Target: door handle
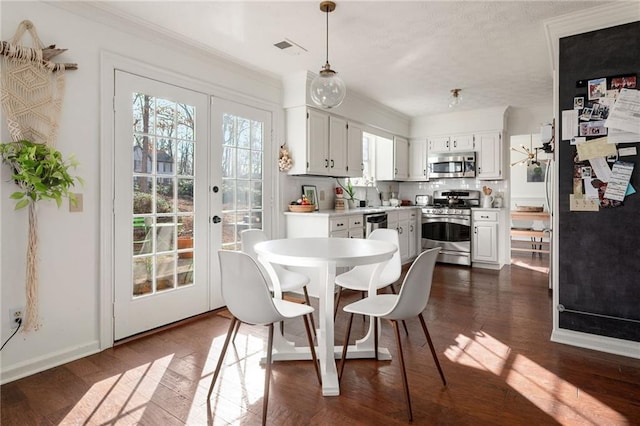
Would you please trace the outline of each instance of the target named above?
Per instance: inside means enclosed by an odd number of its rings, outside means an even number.
[[[219,216],[215,215],[214,217],[213,215],[212,222],[215,223],[220,223],[222,220]]]

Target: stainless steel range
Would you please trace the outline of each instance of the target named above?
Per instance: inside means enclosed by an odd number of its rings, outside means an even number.
[[[422,249],[440,247],[441,251],[438,258],[438,262],[466,265],[471,265],[471,207],[478,207],[480,203],[480,191],[474,190],[438,190],[433,193],[432,205],[424,205],[422,209]],[[430,201],[426,196],[416,196],[416,204],[424,204],[425,200]]]

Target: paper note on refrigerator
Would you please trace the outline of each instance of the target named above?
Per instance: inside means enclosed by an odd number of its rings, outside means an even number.
[[[576,145],[576,146],[580,161],[584,161],[599,157],[606,157],[612,155],[617,155],[616,145],[606,143],[608,138],[604,137],[591,140],[581,144]]]
[[[589,160],[591,166],[595,172],[597,178],[604,182],[609,182],[611,178],[611,170],[606,160],[606,158],[602,157],[597,157]]]
[[[604,194],[604,198],[619,201],[623,201],[628,189],[629,183],[634,167],[634,163],[617,161],[612,168],[612,175]]]
[[[610,110],[608,117],[605,123],[606,127],[623,130],[637,134],[640,134],[640,90],[624,88],[621,89],[616,101]]]
[[[563,110],[562,113],[562,140],[571,140],[573,137],[578,135],[578,125],[579,121],[578,118],[578,110]]]

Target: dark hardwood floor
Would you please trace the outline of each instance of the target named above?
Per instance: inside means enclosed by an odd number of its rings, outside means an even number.
[[[443,387],[418,321],[408,321],[409,336],[402,336],[414,411],[414,424],[425,425],[531,425],[550,424],[593,425],[640,425],[640,361],[549,342],[552,325],[551,300],[543,261],[524,255],[514,265],[504,267],[500,272],[444,265],[437,265],[431,297],[425,317],[449,386]],[[222,311],[170,329],[123,344],[97,354],[1,386],[1,425],[100,425],[131,424],[153,425],[260,424],[263,392],[264,368],[259,365],[267,328],[242,325],[235,346],[231,348],[209,405],[205,398],[230,320]],[[283,362],[274,364],[267,422],[274,425],[391,425],[407,423],[399,365],[394,361],[354,360],[347,362],[339,397],[323,397],[310,362]],[[303,321],[288,322],[284,331],[300,344],[305,344]],[[396,352],[391,327],[383,322],[381,344]],[[342,341],[348,316],[338,313],[336,339]],[[356,318],[352,335],[354,339],[362,337],[364,322]],[[346,293],[347,301],[359,296]]]

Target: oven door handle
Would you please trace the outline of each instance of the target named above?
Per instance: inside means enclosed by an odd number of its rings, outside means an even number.
[[[450,223],[462,225],[470,226],[471,220],[467,217],[445,216],[439,216],[437,217],[423,217],[422,222],[423,224],[428,223]]]

